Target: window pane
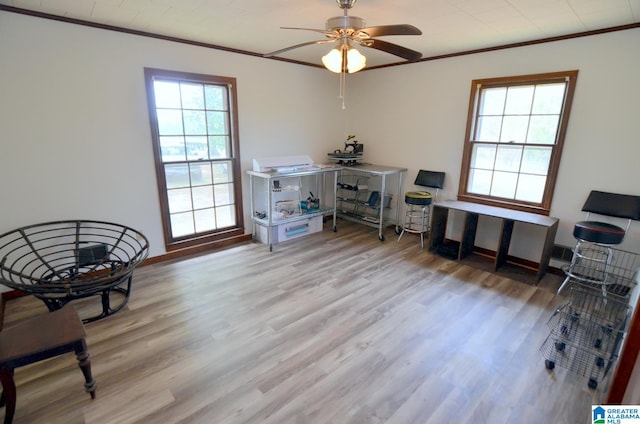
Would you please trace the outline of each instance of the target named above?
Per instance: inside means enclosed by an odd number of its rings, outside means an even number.
[[[207,138],[203,136],[201,137],[192,137],[186,137],[186,141],[187,159],[191,161],[194,160],[201,160],[208,159],[208,147]]]
[[[212,185],[207,186],[195,187],[192,189],[193,199],[193,203],[194,209],[212,208],[214,205]]]
[[[211,159],[222,158],[227,158],[231,156],[229,145],[230,145],[230,140],[228,136],[209,136],[209,152]]]
[[[154,91],[156,107],[159,108],[181,108],[179,83],[163,81],[154,81]]]
[[[196,111],[187,110],[183,111],[184,121],[184,131],[186,135],[207,135],[207,127],[206,116],[204,111]]]
[[[478,117],[477,124],[476,135],[475,140],[480,141],[492,141],[496,142],[499,140],[502,120],[502,117],[484,116],[486,117]]]
[[[552,147],[525,147],[523,154],[521,172],[530,174],[547,175],[552,151]]]
[[[531,108],[534,90],[534,86],[517,86],[515,87],[509,87],[507,94],[506,104],[504,113],[507,115],[514,114],[525,114],[527,115],[531,113]]]
[[[482,90],[481,104],[479,110],[479,115],[502,115],[504,112],[504,106],[506,94],[506,88],[494,88],[486,89]]]
[[[184,137],[180,136],[176,137],[176,136],[164,136],[160,138],[160,146],[161,150],[162,162],[184,161],[186,156],[185,153],[185,146]]]
[[[529,130],[527,137],[527,143],[538,144],[555,144],[557,132],[559,116],[557,115],[548,115],[546,116],[532,116],[531,118]]]
[[[233,193],[232,184],[215,184],[214,187],[214,191],[215,203],[217,206],[226,205],[233,203],[234,199],[233,198]]]
[[[207,85],[205,87],[206,109],[211,110],[217,110],[224,111],[228,110],[226,98],[226,87]]]
[[[533,114],[554,114],[559,115],[562,110],[562,105],[564,100],[566,84],[564,83],[555,83],[553,84],[544,84],[536,86],[536,88],[532,111]]]
[[[157,115],[159,135],[183,135],[182,114],[180,110],[157,110]]]
[[[216,214],[217,224],[218,228],[230,227],[236,225],[235,216],[235,209],[234,205],[227,205],[229,206],[216,207]]]
[[[505,143],[525,143],[529,118],[528,116],[504,116],[502,132],[500,138],[500,142]]]
[[[204,109],[204,97],[203,88],[202,84],[196,84],[182,83],[180,86],[181,90],[182,100],[182,108],[187,109]]]
[[[516,195],[517,200],[532,202],[538,203],[542,201],[546,180],[546,176],[533,175],[525,174],[521,174]]]
[[[232,169],[231,162],[218,162],[213,165],[214,182],[217,183],[232,182],[233,180]]]
[[[496,153],[496,145],[490,145],[482,144],[474,143],[473,148],[471,162],[471,167],[476,168],[493,169],[495,161]]]
[[[491,181],[493,172],[489,171],[476,169],[471,169],[469,176],[468,190],[470,193],[488,195],[490,194],[491,185]]]
[[[191,186],[195,186],[206,185],[212,185],[211,165],[207,162],[202,163],[191,163],[190,166]]]
[[[192,234],[194,233],[193,212],[190,212],[174,214],[170,215],[172,237],[179,237]]]
[[[180,188],[176,189],[168,190],[167,194],[168,194],[169,207],[170,213],[174,213],[183,212],[193,209],[192,205],[191,196],[191,188]]]
[[[195,224],[195,228],[197,232],[203,232],[212,230],[216,228],[215,212],[213,208],[209,208],[207,209],[194,211]]]
[[[167,189],[171,189],[185,187],[189,187],[190,183],[189,174],[189,166],[186,164],[175,164],[173,165],[166,165],[164,166]]]
[[[491,190],[491,195],[497,197],[512,199],[515,197],[516,185],[517,185],[518,173],[502,172],[497,171],[494,173],[493,180]]]
[[[208,130],[209,134],[216,135],[224,135],[228,134],[226,122],[227,122],[226,113],[222,112],[207,112],[207,120]]]
[[[520,168],[521,159],[522,155],[522,146],[512,146],[502,145],[498,147],[497,151],[495,167],[496,170],[518,172]]]

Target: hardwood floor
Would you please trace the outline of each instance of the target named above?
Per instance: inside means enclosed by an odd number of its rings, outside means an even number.
[[[83,379],[72,354],[15,370],[18,395],[15,423],[214,423],[218,424],[253,423],[384,423],[388,424],[451,423],[588,423],[592,403],[598,403],[602,393],[588,389],[585,379],[559,368],[547,371],[539,349],[548,332],[546,321],[562,299],[555,295],[560,278],[548,274],[537,287],[429,254],[412,234],[397,242],[393,231],[386,231],[387,240],[381,244],[374,229],[340,221],[337,234],[329,230],[275,246],[271,254],[264,245],[252,243],[185,260],[153,264],[136,270],[129,306],[113,316],[86,325],[93,372],[98,384],[95,401],[83,392]],[[47,312],[43,304],[30,296],[6,302],[5,328],[28,316]],[[90,306],[84,302],[75,304],[82,315]]]

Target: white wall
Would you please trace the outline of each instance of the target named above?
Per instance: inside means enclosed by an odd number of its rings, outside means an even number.
[[[573,246],[573,224],[585,216],[580,210],[591,189],[640,195],[640,139],[638,122],[640,110],[640,79],[637,75],[640,68],[640,28],[614,33],[421,63],[364,72],[350,84],[351,102],[349,109],[351,129],[365,145],[366,158],[376,162],[405,166],[409,169],[405,187],[411,188],[418,169],[442,170],[447,173],[443,198],[455,199],[457,193],[471,83],[472,79],[530,74],[577,69],[579,73],[564,149],[550,215],[560,219],[556,243]],[[543,233],[530,226],[516,226],[511,252],[533,260],[538,256],[528,254],[532,246],[541,246]],[[484,247],[496,249],[497,222],[485,219],[478,234],[478,244]],[[640,223],[635,222],[620,248],[640,253]]]
[[[117,222],[139,229],[151,240],[151,257],[165,252],[159,206],[143,72],[144,67],[149,67],[234,77],[238,79],[239,131],[243,169],[250,169],[253,157],[292,154],[309,154],[315,161],[322,161],[344,133],[344,113],[338,106],[337,99],[327,93],[337,91],[337,80],[323,70],[248,56],[91,28],[0,11],[0,203],[0,234],[28,224],[65,219],[95,219]],[[248,181],[243,175],[245,227],[250,228],[249,216]]]
[[[471,79],[576,69],[580,71],[551,214],[561,220],[556,243],[573,245],[572,225],[584,215],[579,211],[590,189],[640,194],[638,163],[639,152],[637,115],[640,110],[640,55],[636,54],[640,29],[363,72],[347,77],[347,110],[341,110],[338,94],[338,75],[319,69],[8,13],[0,11],[0,138],[3,148],[0,157],[0,197],[2,201],[0,233],[28,224],[51,220],[76,218],[101,219],[123,223],[143,231],[151,239],[151,256],[164,253],[143,74],[143,67],[150,67],[237,77],[242,168],[250,169],[253,157],[292,154],[310,154],[315,161],[324,161],[327,152],[340,148],[347,134],[356,134],[365,147],[366,161],[408,168],[405,188],[409,188],[418,169],[442,170],[448,173],[442,198],[456,198]],[[538,253],[530,251],[542,237],[542,232],[528,226],[517,226],[511,253],[535,260]],[[495,248],[496,221],[485,220],[477,240],[482,247]],[[636,222],[621,248],[640,252],[640,226]],[[247,179],[243,177],[245,225],[250,228]]]

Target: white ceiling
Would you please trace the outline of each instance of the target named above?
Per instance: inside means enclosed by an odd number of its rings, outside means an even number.
[[[359,0],[348,14],[364,18],[368,26],[392,24],[410,24],[422,29],[422,36],[387,36],[380,39],[422,52],[424,58],[584,32],[640,23],[640,0]],[[343,13],[334,0],[46,0],[0,0],[0,5],[8,6],[179,38],[262,54],[296,44],[323,39],[323,35],[308,31],[279,29],[284,26],[325,29],[325,20]],[[287,52],[280,57],[317,64],[332,45],[324,44],[305,47]],[[358,48],[367,58],[367,67],[402,62],[400,58],[368,48]]]

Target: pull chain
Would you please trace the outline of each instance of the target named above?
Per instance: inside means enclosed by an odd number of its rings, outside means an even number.
[[[342,100],[342,109],[345,110],[346,108],[345,104],[346,90],[346,74],[345,72],[341,72],[340,77],[340,92],[339,96]]]

